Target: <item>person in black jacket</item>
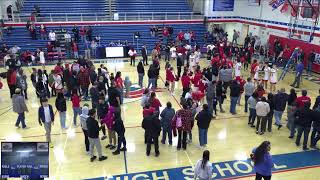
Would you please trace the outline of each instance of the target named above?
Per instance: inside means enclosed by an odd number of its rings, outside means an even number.
[[[274,113],[275,123],[278,127],[279,130],[282,126],[281,121],[282,115],[284,111],[286,108],[286,104],[288,100],[289,97],[288,94],[285,93],[285,89],[283,88],[282,87],[274,97]]]
[[[104,118],[108,112],[108,108],[109,108],[108,104],[105,100],[105,97],[104,96],[100,96],[99,98],[99,102],[97,106],[97,116],[99,121],[101,122]],[[101,139],[102,140],[106,139],[107,135],[106,137],[106,131],[105,126],[102,126],[101,129],[103,133],[103,135]]]
[[[115,121],[114,120],[113,130],[117,133],[118,137],[118,141],[117,150],[112,153],[113,155],[117,155],[120,154],[120,151],[127,151],[126,145],[125,130],[125,129],[122,118],[121,117],[121,110],[118,108],[117,107],[114,113],[114,117]],[[121,145],[123,145],[122,149],[121,146]]]
[[[320,88],[319,90],[319,95],[317,97],[315,102],[313,106],[313,110],[318,109],[316,108],[320,109]]]
[[[156,80],[156,76],[154,67],[152,66],[154,65],[150,65],[148,72],[148,84],[147,88],[154,89],[156,88],[155,84]]]
[[[143,45],[141,50],[141,54],[143,59],[143,65],[148,65],[147,52],[147,50],[146,45]]]
[[[142,63],[142,62],[141,60],[138,64],[137,68],[138,76],[138,80],[139,78],[138,83],[141,88],[143,87],[143,78],[145,74],[144,67]]]
[[[271,132],[272,130],[272,121],[275,107],[274,96],[272,93],[269,93],[267,97],[268,98],[267,103],[268,103],[270,108],[270,112],[267,115],[267,122],[268,132]]]
[[[179,52],[177,59],[177,74],[180,79],[181,75],[181,67],[182,67],[184,63],[182,57],[182,56]]]
[[[203,104],[203,110],[198,113],[195,119],[197,120],[197,124],[199,129],[199,135],[200,147],[205,147],[207,144],[207,137],[208,129],[212,118],[212,113],[210,113],[209,109],[207,104]]]
[[[313,110],[312,115],[313,119],[312,126],[313,128],[310,139],[311,139],[310,147],[314,149],[318,149],[318,150],[320,149],[316,147],[317,142],[320,140],[320,117],[319,119],[320,115],[320,109],[318,106],[318,108]]]
[[[60,119],[60,124],[62,129],[67,129],[65,122],[66,122],[66,110],[67,112],[66,99],[64,97],[63,93],[58,93],[55,103],[56,108],[59,113]]]
[[[88,114],[89,116],[86,122],[87,124],[88,131],[88,135],[90,147],[90,154],[91,156],[90,161],[92,162],[98,157],[94,156],[94,152],[93,151],[95,146],[97,149],[98,154],[99,158],[99,161],[103,161],[103,160],[107,159],[107,157],[102,155],[102,150],[100,141],[99,136],[99,132],[101,128],[99,125],[98,121],[95,119],[96,115],[96,110],[94,109],[90,109]]]
[[[146,155],[149,156],[150,154],[151,148],[151,144],[154,143],[155,149],[155,155],[157,158],[160,154],[159,150],[158,137],[160,136],[161,128],[160,121],[158,118],[158,113],[155,113],[151,115],[144,118],[142,124],[143,129],[145,129],[145,133],[147,140],[147,144]]]
[[[230,87],[230,97],[231,101],[230,106],[230,114],[231,112],[234,116],[236,113],[236,106],[238,99],[240,95],[240,92],[241,88],[237,81],[235,80],[233,81],[232,82],[232,83]]]
[[[225,98],[226,97],[224,87],[223,89],[222,81],[218,81],[216,87],[216,94],[217,100],[219,104],[221,114],[222,113],[224,113],[225,112],[222,106]]]
[[[312,115],[313,114],[311,109],[310,108],[311,104],[310,102],[306,102],[304,105],[304,107],[299,108],[295,113],[295,126],[297,127],[298,131],[297,135],[296,142],[295,142],[297,146],[300,146],[300,140],[303,132],[304,136],[303,145],[303,150],[308,150],[307,145],[309,133],[310,131],[313,118]]]

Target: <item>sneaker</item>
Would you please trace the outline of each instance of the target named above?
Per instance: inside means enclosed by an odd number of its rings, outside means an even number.
[[[256,134],[259,134],[259,131],[256,131]]]
[[[280,130],[282,126],[283,125],[278,125],[278,130]]]
[[[104,148],[111,148],[112,146],[113,145],[109,144]]]
[[[251,123],[251,127],[254,128],[256,126],[252,124]]]
[[[263,135],[264,133],[265,132],[260,132],[260,135]]]
[[[128,148],[124,147],[119,150],[121,151],[127,151],[127,149]]]
[[[119,155],[120,153],[120,151],[117,150],[111,153],[114,155]]]
[[[150,153],[146,152],[146,155],[149,156],[150,156]]]
[[[305,151],[309,150],[309,148],[305,147],[303,147],[304,152]]]
[[[50,148],[53,148],[55,146],[51,143],[49,143]]]
[[[101,156],[100,158],[99,156],[99,161],[102,161],[107,159],[107,156]]]
[[[26,126],[26,127],[21,128],[25,130],[28,129],[30,128]]]
[[[158,157],[160,154],[160,152],[156,152],[158,153],[155,153],[155,157]]]
[[[295,146],[300,146],[300,143],[296,143],[298,142],[294,143],[297,145]]]
[[[225,111],[223,110],[219,111],[222,113],[225,113]]]
[[[90,151],[86,151],[86,154],[89,155],[90,155]]]
[[[112,150],[116,149],[116,146],[113,146],[113,145],[108,149]]]
[[[91,163],[92,162],[97,158],[96,156],[92,156],[90,159]]]
[[[287,138],[293,139],[294,137],[295,136],[290,136]]]
[[[15,125],[16,128],[20,128],[20,126],[19,125]]]
[[[104,140],[108,137],[105,135],[103,136],[102,136],[101,140]]]
[[[165,144],[165,142],[163,141],[160,142],[163,144]]]

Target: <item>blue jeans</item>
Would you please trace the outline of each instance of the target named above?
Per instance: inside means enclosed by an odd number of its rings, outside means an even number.
[[[148,83],[148,88],[154,88],[152,89],[156,88],[156,79],[154,78],[149,78]]]
[[[200,146],[203,146],[207,144],[207,135],[208,129],[203,129],[199,128],[199,138]]]
[[[66,128],[65,121],[66,123],[66,111],[62,112],[59,112],[60,120],[60,124],[62,129]]]
[[[320,139],[320,128],[317,128],[313,127],[313,128],[310,139],[311,139],[311,146],[316,146],[317,143]]]
[[[250,108],[249,109],[249,115],[248,124],[252,124],[253,125],[255,121],[256,117],[256,109]]]
[[[283,112],[284,111],[278,111],[274,110],[275,124],[277,125],[281,125],[281,120]]]
[[[230,97],[231,100],[230,105],[230,113],[235,114],[236,112],[236,106],[238,98],[239,97]]]
[[[117,88],[118,92],[119,90],[120,96],[120,104],[123,104],[123,97],[124,99],[123,89]]]
[[[307,73],[310,74],[312,73],[312,67],[313,63],[308,63],[307,66]]]
[[[166,137],[168,133],[168,141],[171,146],[172,144],[172,131],[171,127],[163,127],[162,130],[162,141],[161,139],[162,144],[165,144],[166,140]]]
[[[89,96],[88,98],[88,87],[81,87],[81,92],[84,100],[88,100]]]
[[[79,115],[80,117],[81,111],[80,107],[76,107],[78,108],[74,107],[73,110],[73,115],[74,113],[73,119],[73,123],[76,127],[77,123],[77,115]]]
[[[248,112],[248,103],[247,102],[250,96],[246,95],[245,96],[245,108],[244,112]]]
[[[139,73],[138,76],[138,80],[139,78],[138,83],[141,88],[143,87],[143,80],[144,74],[143,73]]]
[[[19,126],[19,125],[21,121],[22,127],[23,128],[27,127],[26,126],[25,121],[25,116],[24,112],[22,113],[18,113],[18,117],[16,122],[15,125],[15,126]]]

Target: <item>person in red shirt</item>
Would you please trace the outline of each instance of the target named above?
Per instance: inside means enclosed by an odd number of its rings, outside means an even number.
[[[74,126],[77,126],[77,116],[80,116],[81,112],[80,105],[80,100],[81,102],[79,95],[77,94],[77,90],[74,90],[72,93],[71,102],[72,100],[73,115],[74,113],[73,118],[73,122]]]
[[[124,97],[123,91],[124,87],[123,80],[121,76],[121,72],[119,70],[116,74],[114,81],[115,81],[115,86],[118,91],[119,91],[120,95],[120,104],[123,104],[123,95]]]
[[[181,43],[184,39],[184,33],[181,31],[180,31],[177,36],[178,39]]]
[[[253,64],[251,64],[251,70],[250,71],[252,80],[254,77],[256,67],[260,64],[258,64],[256,58],[253,62]]]
[[[281,64],[284,65],[286,64],[290,57],[292,53],[289,46],[287,44],[285,48],[283,51]]]
[[[143,118],[147,117],[153,114],[156,110],[156,109],[152,107],[151,108],[149,103],[148,102],[143,109]]]
[[[77,59],[79,58],[78,49],[78,47],[75,41],[74,43],[73,41],[72,45],[72,49],[74,54],[74,58]]]
[[[198,66],[193,79],[192,82],[194,85],[194,87],[198,88],[199,86],[199,81],[201,80],[202,76],[202,72],[200,71],[200,67]]]
[[[297,96],[296,102],[299,108],[303,108],[305,103],[308,102],[312,103],[311,102],[311,98],[308,96],[307,95],[307,90],[302,90],[302,96],[298,97]]]
[[[63,67],[60,62],[58,62],[54,69],[54,71],[57,75],[58,74],[62,75],[63,71]]]
[[[216,63],[216,64],[219,68],[221,64],[220,61],[220,57],[221,56],[217,55],[213,57],[211,61],[211,65],[212,65]]]
[[[236,81],[240,84],[240,96],[239,96],[237,104],[240,105],[241,97],[242,93],[243,95],[244,90],[244,86],[246,82],[245,80],[240,77],[236,77]]]
[[[170,66],[170,68],[169,66],[166,70],[166,80],[169,84],[170,90],[169,90],[171,94],[173,94],[175,86],[175,77],[173,69],[174,68]]]
[[[181,78],[181,81],[183,89],[182,97],[185,97],[186,93],[190,91],[191,79],[187,72],[188,71],[184,71],[184,72]]]
[[[150,96],[149,103],[150,103],[150,107],[152,107],[159,113],[160,111],[160,107],[162,107],[161,103],[157,97],[156,98],[156,93],[154,92],[152,92]]]

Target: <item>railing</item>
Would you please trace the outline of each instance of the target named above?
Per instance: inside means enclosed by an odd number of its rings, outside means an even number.
[[[82,21],[141,21],[164,20],[184,20],[203,19],[203,15],[195,14],[191,12],[128,12],[124,13],[115,13],[111,15],[107,15],[102,13],[41,13],[41,16],[35,18],[35,22],[59,22]],[[13,14],[12,20],[9,21],[6,16],[1,18],[6,22],[28,22],[30,19],[30,14],[25,14],[19,13],[21,14]]]

